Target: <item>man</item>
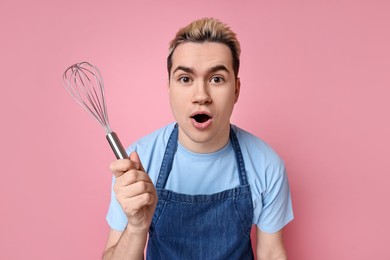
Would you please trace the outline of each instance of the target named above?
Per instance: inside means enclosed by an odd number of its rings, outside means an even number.
[[[168,125],[141,139],[129,148],[130,160],[118,160],[109,165],[114,175],[112,199],[107,216],[107,220],[111,228],[104,255],[104,259],[143,259],[145,246],[148,259],[253,259],[250,237],[251,226],[255,223],[257,231],[256,252],[258,259],[287,259],[282,237],[282,229],[293,217],[288,183],[283,162],[271,148],[258,138],[230,123],[231,114],[240,94],[239,64],[240,46],[235,34],[224,24],[214,19],[200,19],[180,30],[170,44],[170,51],[168,59],[169,91],[171,109],[177,123]]]

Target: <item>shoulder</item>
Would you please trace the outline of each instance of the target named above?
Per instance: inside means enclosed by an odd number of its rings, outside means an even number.
[[[126,149],[128,153],[132,152],[133,151],[141,152],[143,150],[147,150],[152,148],[156,146],[157,145],[161,145],[165,146],[174,127],[175,123],[171,123],[156,130],[142,137],[133,143]]]
[[[153,175],[153,171],[157,170],[155,167],[160,164],[163,157],[168,140],[173,129],[176,123],[171,123],[154,131],[151,133],[139,139],[129,146],[126,150],[129,155],[133,151],[137,152],[146,171],[147,171]]]
[[[285,173],[285,167],[284,162],[275,150],[268,144],[263,140],[249,132],[238,127],[233,125],[232,127],[237,136],[245,163],[247,171],[248,177],[254,181],[260,179],[264,182],[265,181],[275,180],[283,177]]]
[[[271,164],[284,164],[283,161],[275,150],[268,144],[263,140],[253,134],[234,125],[232,127],[237,136],[239,143],[243,153],[249,153],[246,155],[259,159],[261,158]]]

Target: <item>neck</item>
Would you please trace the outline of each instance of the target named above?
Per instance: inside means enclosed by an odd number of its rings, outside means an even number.
[[[204,131],[191,134],[187,134],[179,125],[179,131],[178,140],[183,147],[192,152],[197,153],[212,153],[217,151],[221,149],[226,146],[229,141],[230,133],[230,124],[220,130],[213,132],[212,130],[208,131]]]

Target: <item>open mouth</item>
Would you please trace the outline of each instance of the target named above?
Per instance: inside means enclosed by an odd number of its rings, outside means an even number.
[[[205,114],[197,114],[191,117],[196,121],[196,122],[201,123],[207,122],[211,117],[209,115]]]

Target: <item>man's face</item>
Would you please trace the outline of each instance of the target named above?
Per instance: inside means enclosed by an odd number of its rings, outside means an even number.
[[[172,68],[170,73],[169,90],[170,101],[172,112],[179,125],[179,141],[186,148],[194,152],[203,153],[207,153],[217,151],[227,144],[229,138],[230,126],[230,119],[234,105],[238,98],[240,87],[239,79],[236,80],[233,70],[231,50],[224,44],[212,42],[197,43],[187,42],[179,45],[175,50],[172,57]]]

